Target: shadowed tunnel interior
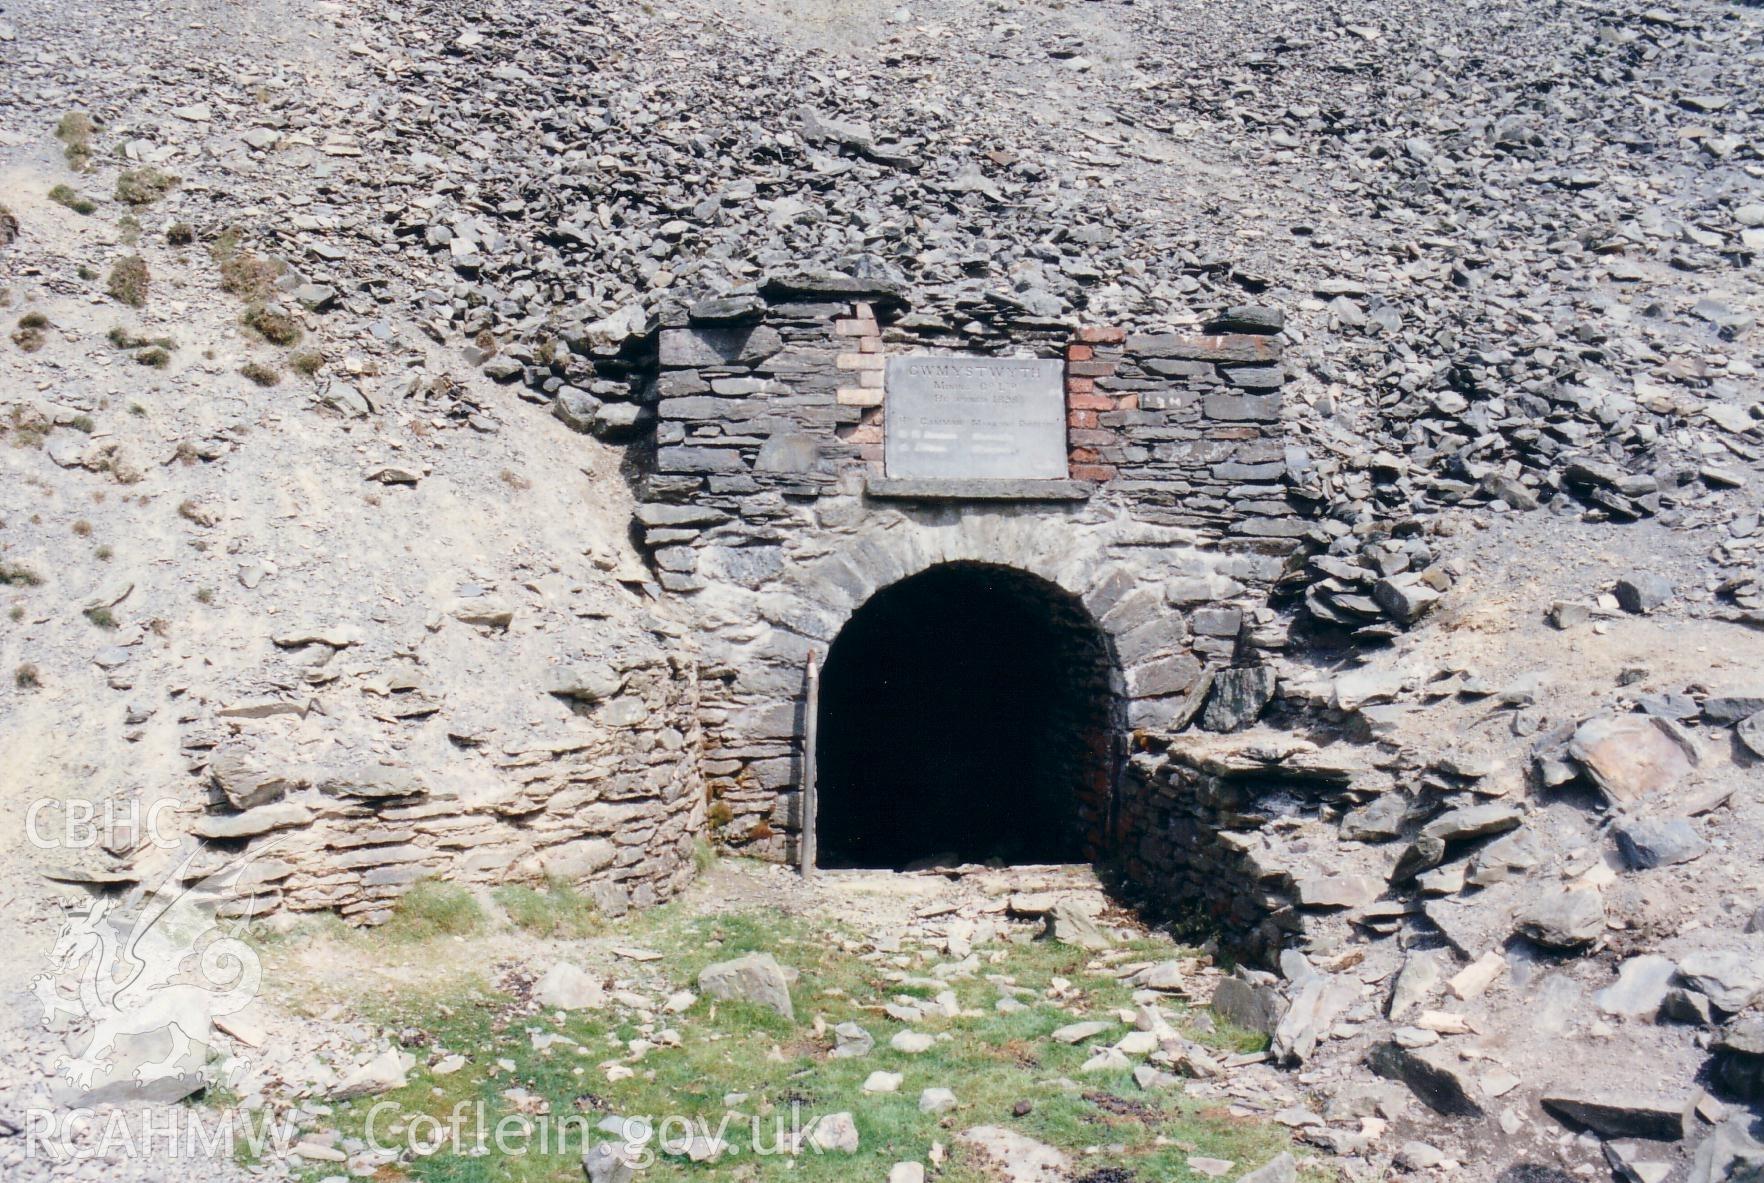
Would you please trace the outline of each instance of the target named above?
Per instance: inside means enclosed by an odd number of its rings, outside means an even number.
[[[1064,862],[1093,856],[1114,774],[1114,731],[1107,642],[1078,600],[1043,579],[1010,568],[966,563],[937,566],[879,591],[853,615],[831,648],[822,673],[817,761],[819,866],[900,868],[937,857],[959,861]]]

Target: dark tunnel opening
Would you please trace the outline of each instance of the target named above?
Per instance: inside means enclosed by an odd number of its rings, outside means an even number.
[[[1117,724],[1107,641],[1080,601],[1047,581],[1009,567],[962,563],[937,566],[879,591],[853,615],[832,645],[822,673],[817,758],[819,866],[900,869],[933,862],[1068,862],[1099,857],[1115,775]]]

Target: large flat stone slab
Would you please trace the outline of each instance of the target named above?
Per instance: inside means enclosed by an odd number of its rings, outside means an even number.
[[[926,355],[889,358],[885,374],[885,470],[889,478],[1063,479],[1068,475],[1063,362],[1053,359]]]
[[[1055,501],[1079,501],[1087,499],[1096,487],[1090,482],[1065,479],[1042,480],[935,478],[871,478],[866,481],[865,491],[871,498],[901,500],[940,501],[983,500]]]

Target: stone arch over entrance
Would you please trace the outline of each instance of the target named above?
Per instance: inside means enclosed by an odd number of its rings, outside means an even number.
[[[850,615],[827,652],[818,719],[819,861],[821,866],[902,867],[926,860],[1060,862],[1099,858],[1105,848],[1124,735],[1121,683],[1108,635],[1077,595],[1030,571],[998,563],[955,561],[934,564],[879,588]]]
[[[1191,713],[1232,644],[1211,625],[1204,632],[1191,626],[1193,597],[1217,602],[1241,589],[1223,566],[1233,559],[1203,548],[1188,529],[1133,521],[1106,505],[1056,506],[883,503],[858,495],[823,499],[814,512],[814,529],[786,534],[774,575],[743,582],[739,565],[719,559],[700,568],[709,577],[697,600],[703,619],[712,623],[702,664],[700,712],[707,736],[704,767],[713,832],[724,845],[756,857],[822,863],[814,842],[804,851],[808,724],[805,675],[810,663],[823,668],[846,626],[880,593],[940,567],[975,567],[1005,572],[1016,588],[1034,588],[1040,603],[1092,625],[1107,656],[1092,700],[1107,704],[1110,731],[1094,738],[1098,755],[1086,763],[1085,812],[1074,825],[1079,838],[1070,848],[1081,860],[1114,863],[1131,857],[1135,838],[1129,819],[1141,816],[1125,759],[1136,735]]]

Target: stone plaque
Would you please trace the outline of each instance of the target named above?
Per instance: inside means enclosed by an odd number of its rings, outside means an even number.
[[[1068,476],[1063,365],[1059,360],[949,356],[903,356],[888,359],[885,381],[885,469],[889,478],[1063,479]]]

